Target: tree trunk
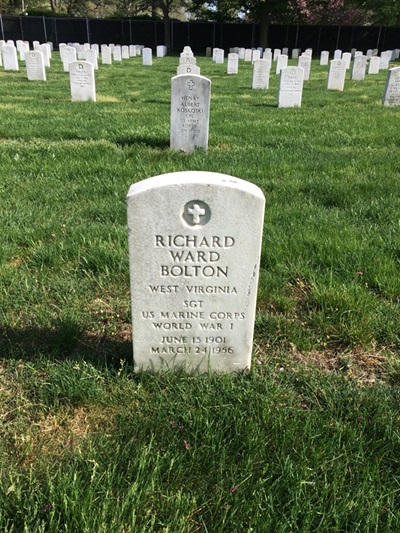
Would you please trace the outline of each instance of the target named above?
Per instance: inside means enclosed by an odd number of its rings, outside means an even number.
[[[268,46],[268,41],[270,21],[270,16],[269,1],[264,1],[260,3],[259,22],[259,30],[260,28],[259,37],[259,45],[266,49]]]
[[[172,49],[171,48],[171,23],[169,14],[170,8],[170,6],[168,0],[164,1],[166,2],[161,2],[160,5],[163,14],[164,36],[164,43],[168,50]]]
[[[168,50],[172,49],[171,48],[171,22],[169,16],[169,15],[163,17],[164,31],[164,37],[165,43],[164,43]]]
[[[50,0],[50,4],[51,10],[53,13],[56,12],[56,0]]]

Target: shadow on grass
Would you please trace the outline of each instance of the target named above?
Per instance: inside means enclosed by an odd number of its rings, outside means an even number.
[[[169,140],[156,138],[147,137],[141,136],[135,137],[128,137],[112,139],[111,142],[115,143],[116,145],[120,147],[133,146],[137,144],[143,144],[147,146],[152,148],[169,149],[170,143],[169,145]]]
[[[30,327],[21,329],[5,328],[0,328],[0,356],[4,359],[9,358],[33,361],[43,357],[53,360],[84,360],[99,368],[119,368],[121,359],[129,365],[132,361],[132,350],[130,336],[130,332],[125,332],[119,337],[115,338],[93,334],[83,331],[79,325],[71,321],[65,321],[50,329],[35,327]]]
[[[154,99],[144,99],[132,97],[128,99],[130,103],[141,104],[148,104],[146,103],[161,105],[166,106],[170,106],[170,101],[168,100]]]
[[[266,107],[273,108],[277,108],[277,104],[275,103],[261,103],[259,104],[248,104],[250,108],[251,107],[260,107],[264,108]]]

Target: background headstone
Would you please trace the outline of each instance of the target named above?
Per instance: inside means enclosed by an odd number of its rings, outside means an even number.
[[[98,65],[97,54],[95,50],[94,49],[90,49],[85,51],[85,61],[86,61],[92,64],[94,68],[94,70],[98,70]]]
[[[282,54],[278,56],[276,63],[276,74],[279,75],[282,68],[284,68],[288,66],[288,56],[283,54]]]
[[[281,49],[276,48],[275,50],[274,48],[273,55],[273,61],[276,62],[278,58],[279,55],[281,55]]]
[[[342,55],[341,59],[345,61],[346,63],[346,68],[347,70],[350,69],[351,62],[352,56],[351,58],[351,53],[347,52],[344,52]]]
[[[356,53],[354,57],[351,79],[355,81],[361,81],[365,79],[367,60],[366,56]]]
[[[123,45],[121,48],[121,55],[122,59],[129,59],[130,56],[129,51],[129,47],[127,45]]]
[[[96,101],[95,81],[93,65],[85,61],[77,61],[69,64],[70,85],[71,91],[71,97],[72,101],[87,101],[89,100]]]
[[[217,49],[215,56],[215,63],[219,64],[223,64],[224,62],[224,50],[222,49]]]
[[[142,64],[145,66],[152,66],[152,49],[147,47],[142,49]]]
[[[19,67],[16,47],[10,44],[6,44],[2,46],[2,52],[1,50],[3,61],[3,67],[5,71],[19,71]]]
[[[112,63],[112,52],[110,47],[106,45],[103,45],[101,49],[101,60],[102,64],[111,65]]]
[[[304,71],[304,81],[308,81],[310,78],[311,63],[311,59],[310,55],[306,54],[308,55],[301,55],[298,59],[298,67],[301,67]]]
[[[169,370],[182,367],[189,372],[206,372],[210,370],[230,373],[250,369],[265,200],[262,191],[253,184],[231,176],[205,172],[179,172],[154,177],[132,185],[128,192],[127,201],[132,313],[132,334],[134,365],[136,370]]]
[[[329,51],[322,51],[321,53],[320,60],[320,64],[321,66],[325,66],[328,65],[329,59]]]
[[[300,67],[295,67],[291,66],[282,69],[280,75],[278,98],[278,107],[301,107],[304,76],[304,70]]]
[[[251,62],[252,58],[252,50],[250,49],[245,49],[244,57],[244,61],[247,62]]]
[[[118,45],[117,45],[112,48],[112,54],[113,60],[117,62],[121,62],[122,60],[122,54],[121,47]]]
[[[25,55],[27,75],[28,80],[33,81],[46,81],[46,75],[44,61],[42,52],[37,50],[35,51],[30,51]]]
[[[177,75],[188,74],[192,74],[199,75],[201,74],[200,67],[194,64],[182,64],[177,67]]]
[[[206,77],[193,75],[183,75],[172,78],[171,83],[171,114],[170,137],[170,145],[171,149],[186,152],[190,152],[197,148],[207,149],[208,145],[210,101],[211,81]]]
[[[379,72],[380,62],[380,58],[376,56],[373,56],[369,58],[368,74],[378,74]]]
[[[336,90],[343,91],[346,73],[347,65],[346,61],[343,59],[335,59],[330,61],[329,72],[328,74],[327,87],[328,90]]]
[[[228,54],[227,70],[227,74],[236,74],[238,73],[239,59],[239,55],[235,53]]]
[[[271,60],[265,59],[259,59],[254,62],[253,65],[252,90],[253,89],[267,90],[269,87],[269,81],[271,65]]]
[[[382,102],[384,106],[394,107],[396,106],[400,106],[400,67],[390,68],[388,73]]]
[[[63,68],[64,72],[69,72],[69,64],[77,60],[77,56],[76,49],[75,47],[65,46],[63,49]]]

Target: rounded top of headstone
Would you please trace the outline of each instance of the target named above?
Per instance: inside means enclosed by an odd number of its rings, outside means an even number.
[[[155,188],[167,187],[172,185],[183,186],[199,185],[210,186],[226,186],[235,189],[239,189],[248,194],[264,199],[264,195],[260,188],[254,184],[236,177],[219,173],[203,171],[183,171],[179,172],[169,173],[146,179],[132,185],[128,192],[128,197],[142,193]]]

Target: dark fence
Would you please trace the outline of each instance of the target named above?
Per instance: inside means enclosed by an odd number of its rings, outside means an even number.
[[[162,21],[142,21],[126,19],[55,18],[23,16],[0,16],[0,38],[16,40],[20,39],[30,41],[37,40],[41,42],[52,41],[56,47],[62,42],[78,42],[128,44],[140,44],[154,48],[160,44],[164,44],[164,26]],[[400,28],[390,27],[317,26],[295,25],[271,25],[269,32],[269,44],[270,48],[281,47],[305,49],[311,47],[316,55],[325,50],[332,52],[337,48],[348,50],[355,48],[365,51],[369,48],[376,48],[380,50],[400,48]],[[239,46],[249,48],[258,46],[259,28],[258,24],[228,24],[193,22],[171,22],[171,50],[179,52],[186,45],[190,45],[195,52],[204,53],[207,46],[223,48],[227,51],[231,47]]]

